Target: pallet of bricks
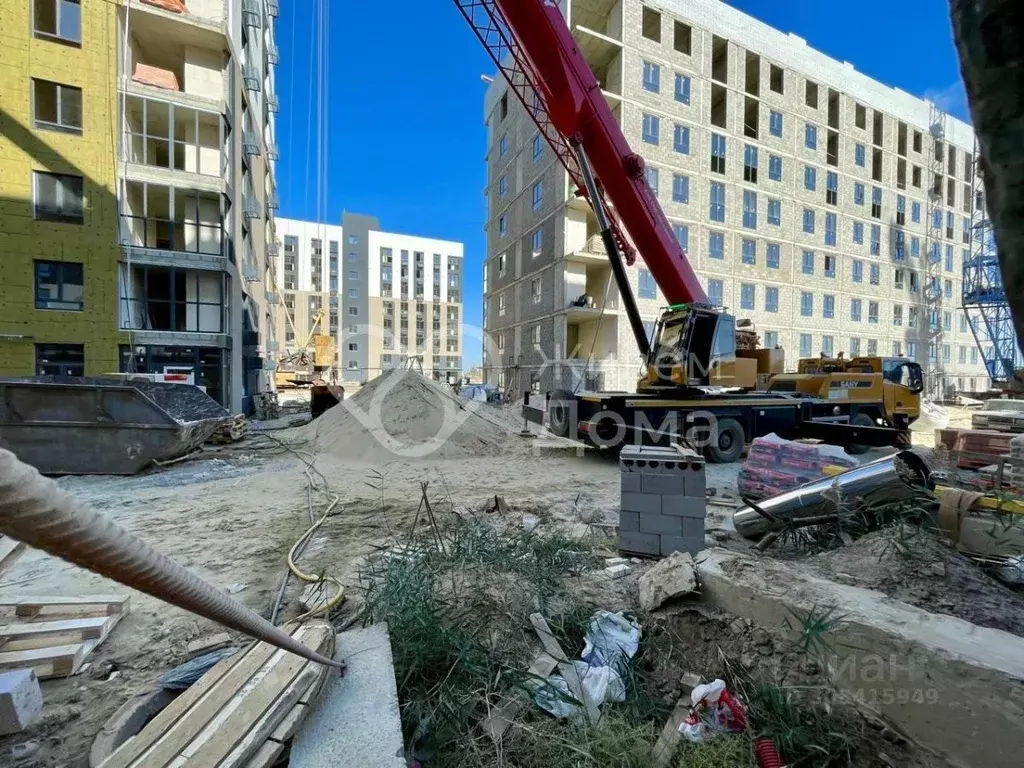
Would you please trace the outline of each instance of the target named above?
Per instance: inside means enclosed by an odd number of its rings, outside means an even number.
[[[1003,458],[1010,457],[1012,434],[991,430],[953,429],[941,429],[936,431],[936,448],[946,448],[955,461],[955,467],[962,469],[976,470],[997,463]]]
[[[129,610],[128,596],[92,597],[26,597],[0,598],[0,672],[15,669],[32,669],[39,679],[70,676],[78,672],[89,655],[108,635]],[[0,572],[11,565],[25,551],[25,544],[0,535]]]
[[[806,442],[786,440],[771,434],[753,441],[738,477],[738,491],[742,497],[758,500],[780,494],[824,476],[826,467],[837,466],[848,469],[858,466],[858,462],[840,448],[816,442]]]
[[[705,548],[706,483],[704,459],[695,453],[678,447],[627,446],[620,452],[621,506],[619,525],[619,549],[625,553],[644,556],[665,556],[677,550],[695,554]]]

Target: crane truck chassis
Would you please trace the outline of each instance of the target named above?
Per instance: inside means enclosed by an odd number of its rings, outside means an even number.
[[[729,463],[739,459],[747,442],[771,433],[787,439],[812,438],[848,447],[854,453],[869,447],[910,446],[909,419],[898,417],[893,425],[880,426],[870,404],[838,403],[784,393],[692,394],[685,398],[656,393],[598,392],[557,390],[550,393],[525,393],[523,412],[525,419],[540,425],[546,423],[553,433],[598,447],[616,450],[627,444],[665,445],[682,442],[698,449],[712,462]]]

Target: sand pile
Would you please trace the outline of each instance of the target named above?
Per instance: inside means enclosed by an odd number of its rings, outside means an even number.
[[[359,392],[330,410],[306,428],[310,437],[315,437],[318,452],[345,459],[356,459],[370,462],[420,458],[447,459],[500,455],[514,443],[509,438],[509,423],[485,403],[461,400],[451,391],[436,384],[416,372],[397,370],[383,374],[362,387]]]

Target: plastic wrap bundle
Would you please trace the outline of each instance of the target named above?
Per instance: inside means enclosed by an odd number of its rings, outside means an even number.
[[[780,494],[822,477],[826,466],[857,467],[858,462],[840,447],[822,444],[812,444],[789,441],[772,434],[754,440],[739,474],[738,489],[741,496],[756,500]]]

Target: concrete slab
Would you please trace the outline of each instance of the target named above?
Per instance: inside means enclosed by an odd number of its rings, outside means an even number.
[[[909,737],[946,758],[951,764],[964,767],[1017,768],[1024,744],[1024,638],[998,630],[980,627],[955,617],[930,613],[872,590],[843,585],[807,573],[797,564],[718,549],[703,551],[696,559],[703,598],[721,609],[766,626],[784,626],[793,612],[825,611],[833,607],[844,621],[833,633],[835,656],[826,660],[833,680],[867,707],[876,710]]]
[[[345,661],[347,666],[343,677],[335,676],[330,679],[308,719],[294,739],[289,764],[291,768],[328,768],[343,763],[362,768],[406,768],[391,645],[386,625],[379,624],[338,634],[335,658]]]

